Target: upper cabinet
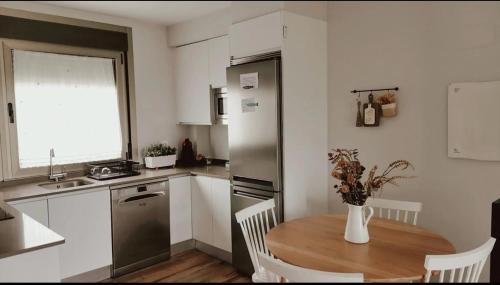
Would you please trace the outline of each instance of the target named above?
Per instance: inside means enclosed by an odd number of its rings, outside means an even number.
[[[209,73],[210,79],[210,83],[213,88],[218,88],[227,86],[226,75],[226,68],[230,66],[229,45],[229,41],[228,36],[222,36],[224,37],[215,38],[208,41],[209,45],[209,66],[210,68]]]
[[[282,12],[276,12],[242,22],[234,24],[230,27],[230,55],[234,58],[239,58],[264,53],[280,50],[282,45],[283,37],[285,30],[283,22]]]
[[[177,112],[178,122],[183,124],[206,125],[211,125],[213,121],[213,99],[211,93],[211,88],[222,87],[226,85],[226,69],[229,65],[229,44],[227,35],[209,40],[178,47],[175,50],[175,87],[177,103]]]
[[[211,116],[209,72],[209,51],[207,42],[200,42],[176,48],[175,55],[175,83],[178,122],[186,124],[212,124]]]

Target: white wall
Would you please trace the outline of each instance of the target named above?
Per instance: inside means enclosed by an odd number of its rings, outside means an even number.
[[[500,2],[480,3],[455,2],[447,3],[423,3],[355,2],[351,3],[330,3],[328,8],[329,100],[329,147],[359,148],[361,161],[368,167],[377,164],[382,167],[392,160],[407,159],[414,163],[418,178],[404,183],[397,189],[391,186],[384,190],[383,197],[424,202],[424,208],[418,223],[448,238],[456,247],[458,251],[468,250],[485,242],[490,235],[491,202],[500,197],[497,176],[500,171],[500,162],[485,162],[447,158],[447,85],[452,82],[500,80]],[[355,128],[356,105],[354,96],[348,91],[355,89],[386,87],[399,86],[399,115],[391,119],[383,119],[379,128]],[[333,189],[330,193],[330,211],[335,212],[346,211]],[[489,266],[486,266],[483,278],[488,278]],[[335,181],[331,178],[329,183],[331,190]]]
[[[29,2],[0,1],[0,6],[4,7],[42,13],[81,19],[131,27],[133,31],[133,39],[136,97],[136,106],[138,141],[139,150],[151,143],[166,141],[174,145],[184,138],[187,132],[185,127],[176,125],[176,120],[175,98],[172,86],[172,53],[167,44],[166,28],[164,26],[142,22],[137,20],[111,16],[37,3]]]

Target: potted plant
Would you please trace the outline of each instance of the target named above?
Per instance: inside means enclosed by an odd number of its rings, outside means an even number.
[[[171,166],[175,166],[176,158],[176,148],[170,146],[166,144],[163,144],[153,144],[149,146],[144,150],[144,154],[145,164],[147,168],[156,168]]]
[[[367,179],[364,184],[361,181],[365,168],[360,162],[358,158],[358,150],[336,149],[333,152],[328,154],[329,160],[334,166],[331,175],[340,181],[340,184],[334,185],[337,193],[340,193],[344,203],[348,204],[349,210],[347,222],[344,236],[345,240],[355,243],[365,243],[369,241],[367,226],[370,219],[373,214],[373,208],[364,206],[368,197],[373,195],[374,192],[381,191],[385,184],[397,185],[396,180],[407,178],[412,178],[412,176],[404,176],[400,175],[392,176],[388,175],[396,169],[405,170],[413,167],[411,163],[405,160],[398,160],[391,163],[389,165],[381,175],[375,175],[377,168],[376,164],[370,171]],[[366,207],[369,211],[368,217],[365,217],[364,211]]]
[[[389,92],[377,98],[377,103],[379,103],[381,107],[383,117],[393,117],[397,115],[397,106],[395,94]]]

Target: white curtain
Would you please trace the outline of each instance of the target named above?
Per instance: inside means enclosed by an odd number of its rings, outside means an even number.
[[[55,153],[54,164],[65,164],[86,162],[122,158],[122,136],[120,124],[118,95],[116,86],[112,59],[14,50],[13,54],[15,99],[18,140],[19,163],[21,168],[27,168],[45,166],[49,165],[49,149],[54,148]]]

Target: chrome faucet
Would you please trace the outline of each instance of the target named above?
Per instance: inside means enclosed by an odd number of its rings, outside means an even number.
[[[53,171],[53,157],[55,157],[54,150],[52,147],[50,150],[50,170],[49,179],[57,182],[61,179],[65,178],[67,174],[67,173],[64,172],[63,168],[62,168],[60,173],[55,174]]]

